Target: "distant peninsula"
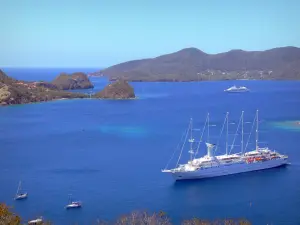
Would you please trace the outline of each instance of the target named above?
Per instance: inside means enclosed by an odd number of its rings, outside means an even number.
[[[67,87],[58,87],[56,83],[42,82],[32,82],[17,80],[8,76],[0,69],[0,106],[31,103],[38,102],[42,102],[61,99],[87,98],[110,99],[131,99],[135,98],[134,89],[125,81],[119,80],[108,85],[101,91],[91,96],[82,93],[68,92],[60,89],[64,89]],[[89,87],[89,85],[85,86],[80,87]]]
[[[187,48],[174,53],[159,56],[155,58],[136,60],[126,62],[112,66],[103,70],[92,73],[91,76],[107,76],[111,81],[121,79],[128,81],[195,81],[218,80],[236,80],[240,79],[251,80],[300,80],[300,48],[294,47],[281,47],[263,51],[254,51],[232,50],[228,52],[216,54],[208,54],[196,48]]]
[[[50,83],[44,82],[30,82],[18,80],[12,78],[8,76],[0,69],[0,105],[4,105],[21,104],[37,102],[49,101],[51,100],[69,98],[67,99],[74,98],[84,98],[88,96],[81,93],[75,93],[67,92],[59,90],[56,86]]]

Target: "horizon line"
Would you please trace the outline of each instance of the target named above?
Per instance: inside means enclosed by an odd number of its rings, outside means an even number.
[[[55,68],[60,69],[78,69],[76,68],[81,69],[103,69],[108,67],[91,66],[2,66],[1,64],[0,69],[3,68],[14,68],[27,69],[25,68],[32,69],[57,69]]]

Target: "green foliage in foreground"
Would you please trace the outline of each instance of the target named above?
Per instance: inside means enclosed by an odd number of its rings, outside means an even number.
[[[167,213],[160,211],[162,212],[150,214],[146,212],[134,212],[122,216],[113,222],[109,222],[98,220],[92,224],[99,225],[111,225],[109,224],[116,225],[172,225],[170,218],[165,214]],[[225,219],[212,221],[199,219],[200,218],[195,218],[191,219],[182,221],[181,225],[251,225],[250,221],[243,219]],[[19,225],[23,224],[20,217],[11,211],[9,207],[4,204],[0,204],[0,225]],[[41,225],[49,225],[53,223],[47,221],[40,224]]]
[[[16,225],[21,224],[21,218],[12,212],[11,212],[9,207],[8,207],[4,204],[0,204],[0,225]]]

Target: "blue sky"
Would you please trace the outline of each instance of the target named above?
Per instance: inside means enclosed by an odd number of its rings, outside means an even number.
[[[82,1],[30,0],[1,0],[0,5],[0,66],[37,67],[105,67],[125,61],[136,59],[152,57],[176,51],[188,47],[196,47],[208,53],[218,53],[233,49],[260,50],[283,46],[295,46],[300,47],[300,1],[296,0],[174,0],[118,0],[96,1],[86,0]]]

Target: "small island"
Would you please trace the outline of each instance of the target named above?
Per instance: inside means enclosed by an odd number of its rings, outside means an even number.
[[[126,81],[122,80],[118,80],[108,85],[101,91],[97,93],[93,96],[94,98],[105,99],[135,99],[135,95],[133,87]]]
[[[59,89],[62,90],[84,89],[94,88],[92,87],[94,87],[92,83],[90,81],[88,77],[85,73],[79,72],[78,72],[70,74],[62,73],[53,80],[52,83],[54,85]]]

